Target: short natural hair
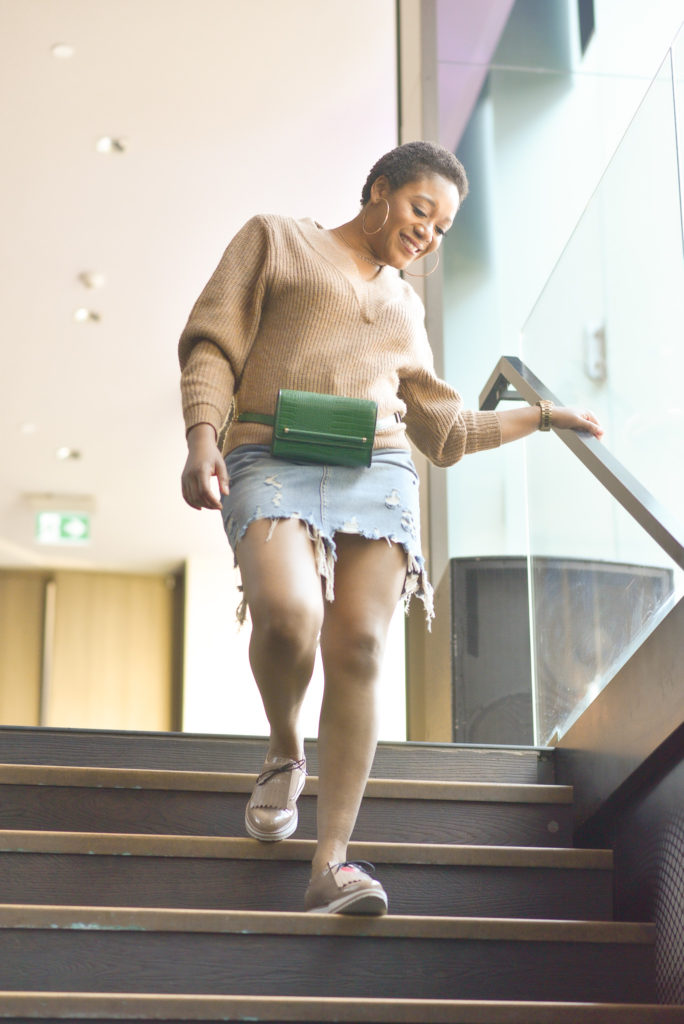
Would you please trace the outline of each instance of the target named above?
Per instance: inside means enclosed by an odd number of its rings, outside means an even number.
[[[422,141],[414,141],[398,146],[381,157],[371,169],[362,191],[361,202],[363,206],[370,201],[372,185],[377,178],[384,175],[393,191],[424,176],[439,175],[454,183],[458,190],[461,203],[468,193],[468,182],[465,170],[460,161],[447,149],[437,143]]]

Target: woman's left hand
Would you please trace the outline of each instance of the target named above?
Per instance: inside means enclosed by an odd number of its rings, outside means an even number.
[[[572,429],[579,432],[589,432],[598,439],[603,438],[604,430],[596,417],[590,410],[571,407],[553,406],[551,410],[551,426],[563,429]]]

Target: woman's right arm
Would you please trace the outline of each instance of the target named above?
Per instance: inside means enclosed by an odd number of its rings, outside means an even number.
[[[224,460],[218,447],[215,428],[210,423],[198,423],[187,432],[188,455],[182,475],[182,491],[185,501],[195,509],[221,510],[221,502],[211,485],[213,477],[217,479],[220,494],[229,494],[229,480]]]
[[[211,479],[217,478],[220,493],[228,494],[228,477],[223,459],[217,445],[217,437],[228,413],[236,384],[240,377],[259,325],[270,251],[269,232],[265,218],[253,217],[235,236],[225,251],[218,266],[193,308],[179,343],[182,403],[188,446],[188,456],[182,476],[182,491],[185,501],[193,508],[221,509],[221,504]]]

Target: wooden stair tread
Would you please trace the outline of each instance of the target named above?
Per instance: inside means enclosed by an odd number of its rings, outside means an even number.
[[[0,785],[28,785],[125,789],[251,793],[256,775],[248,773],[147,769],[104,768],[54,765],[9,764],[0,764]],[[384,798],[451,801],[572,804],[573,795],[571,786],[482,782],[443,782],[432,780],[401,780],[373,778],[368,781],[364,798]],[[318,795],[318,778],[311,774],[306,781],[305,794]]]
[[[509,918],[427,917],[391,915],[376,917],[247,911],[183,910],[13,904],[2,904],[0,908],[0,930],[40,930],[57,931],[174,932],[252,935],[344,936],[386,938],[418,938],[487,941],[638,944],[653,945],[655,941],[655,926],[649,923],[536,920]]]
[[[0,1018],[44,1019],[48,1017],[67,1020],[74,1017],[81,1019],[199,1021],[312,1021],[317,1023],[348,1021],[363,1024],[442,1024],[652,1024],[681,1024],[683,1017],[682,1007],[647,1004],[559,1003],[524,1001],[384,999],[371,998],[212,996],[176,996],[160,994],[133,995],[124,993],[80,994],[50,992],[30,993],[6,991],[0,993]]]
[[[158,835],[123,833],[95,833],[0,830],[0,853],[35,853],[107,856],[174,857],[221,859],[280,860],[312,861],[315,840],[288,840],[278,843],[260,843],[250,838]],[[377,863],[473,866],[611,870],[614,863],[611,850],[564,848],[387,843],[352,843],[349,848],[350,859],[367,860]]]

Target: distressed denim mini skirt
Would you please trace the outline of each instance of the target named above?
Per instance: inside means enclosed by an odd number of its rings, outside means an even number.
[[[234,554],[250,523],[259,519],[271,519],[270,539],[280,520],[296,518],[304,523],[313,542],[318,571],[325,582],[325,599],[334,600],[335,538],[336,533],[355,534],[370,539],[400,544],[407,555],[407,572],[403,594],[406,607],[413,593],[423,601],[429,626],[433,613],[433,592],[425,571],[420,541],[419,494],[418,476],[409,452],[404,449],[380,449],[373,452],[371,467],[354,468],[285,461],[272,457],[268,445],[242,445],[227,454],[225,460],[230,482],[230,493],[222,497],[224,527]],[[238,610],[238,620],[244,621],[246,609],[244,600]]]

